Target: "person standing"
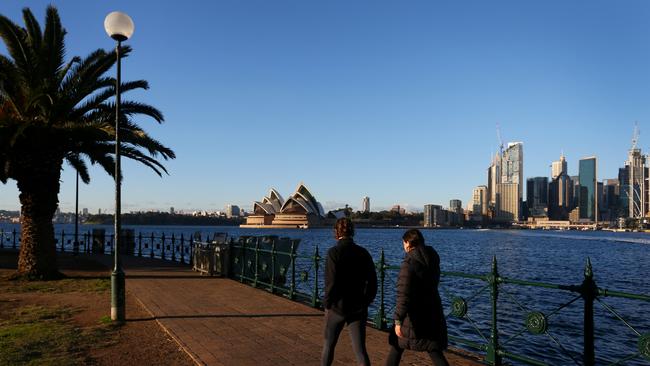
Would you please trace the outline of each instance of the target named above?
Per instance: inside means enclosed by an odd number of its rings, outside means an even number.
[[[403,236],[403,245],[406,255],[401,265],[397,285],[397,299],[394,317],[395,326],[389,335],[390,352],[386,361],[386,366],[399,365],[404,349],[427,352],[435,366],[449,366],[443,352],[447,347],[448,339],[446,322],[438,289],[440,277],[440,259],[436,251],[430,246],[424,245],[424,239],[420,231],[416,229],[412,229],[405,232]]]
[[[336,220],[335,231],[336,245],[328,249],[325,271],[325,283],[323,303],[325,310],[324,344],[322,352],[321,365],[328,366],[332,364],[335,348],[340,334],[345,324],[347,324],[356,360],[359,365],[370,365],[365,343],[366,333],[366,322],[368,314],[368,307],[375,298],[377,290],[377,280],[374,262],[367,250],[354,243],[353,239],[354,233],[353,223],[347,217]]]

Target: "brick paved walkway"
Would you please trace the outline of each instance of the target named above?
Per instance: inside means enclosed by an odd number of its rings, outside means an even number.
[[[199,365],[213,365],[259,366],[268,365],[319,365],[322,340],[323,312],[270,293],[228,279],[201,277],[187,267],[161,261],[135,258],[124,258],[128,292],[136,297],[152,316]],[[368,327],[367,346],[373,365],[382,365],[387,354],[387,334]],[[336,350],[335,365],[355,365],[354,359],[346,329],[344,330]],[[431,362],[422,354],[406,351],[402,365],[427,365]],[[477,365],[479,364],[454,354],[447,354],[451,365]],[[127,310],[127,321],[137,321],[152,320],[130,318]]]

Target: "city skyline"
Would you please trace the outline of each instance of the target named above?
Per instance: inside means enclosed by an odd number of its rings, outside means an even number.
[[[523,4],[515,1],[489,5],[478,2],[431,4],[417,1],[407,5],[395,2],[304,4],[289,1],[205,4],[201,2],[158,2],[156,7],[124,1],[103,2],[37,1],[2,2],[0,12],[21,25],[21,8],[28,5],[40,21],[49,2],[58,7],[67,32],[68,56],[84,56],[98,48],[110,49],[114,46],[103,30],[103,18],[116,8],[130,14],[135,21],[135,35],[127,42],[134,49],[123,65],[124,80],[147,79],[152,87],[147,93],[133,95],[163,110],[166,124],[142,123],[153,136],[175,150],[179,158],[167,164],[171,175],[161,178],[130,162],[124,162],[123,210],[223,210],[228,203],[248,210],[260,192],[272,186],[283,192],[293,189],[296,181],[304,181],[319,197],[327,210],[349,205],[357,210],[363,196],[371,197],[373,211],[397,205],[421,212],[425,203],[442,204],[459,198],[466,207],[476,186],[485,184],[485,171],[498,148],[495,124],[499,123],[504,140],[525,142],[525,177],[550,176],[550,165],[563,151],[570,175],[577,175],[579,158],[598,155],[598,180],[614,178],[627,157],[634,121],[638,121],[642,133],[638,145],[646,152],[650,143],[643,133],[650,132],[650,88],[650,26],[645,21],[650,15],[650,5],[641,1],[614,5],[598,1],[580,4],[551,1]],[[113,212],[113,180],[96,167],[91,169],[91,185],[80,185],[80,207]],[[62,211],[74,211],[74,171],[65,165],[59,198]],[[20,207],[14,181],[0,187],[0,209],[16,210]]]

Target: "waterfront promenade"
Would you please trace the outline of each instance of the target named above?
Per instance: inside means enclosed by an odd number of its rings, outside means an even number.
[[[128,257],[124,257],[127,290],[151,315],[147,318],[131,317],[127,308],[127,322],[142,321],[156,321],[198,365],[255,365],[314,365],[319,364],[322,341],[323,312],[270,293],[244,285],[230,279],[203,277],[190,270],[187,266],[163,261]],[[382,365],[387,355],[386,333],[368,327],[367,346],[373,365]],[[335,365],[351,365],[355,363],[347,333],[344,329],[337,347]],[[421,353],[405,352],[402,365],[427,365],[431,362]],[[451,365],[480,365],[475,361],[450,352],[448,356]],[[110,256],[98,256],[98,260],[110,267],[111,260]]]

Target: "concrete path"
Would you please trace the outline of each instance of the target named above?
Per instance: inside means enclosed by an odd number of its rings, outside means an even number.
[[[291,365],[319,365],[322,344],[323,312],[229,279],[203,277],[190,270],[187,265],[179,265],[158,260],[131,258],[124,258],[127,291],[137,299],[152,316],[148,319],[130,318],[127,310],[127,321],[156,320],[199,365],[234,365],[238,366]],[[382,365],[388,353],[386,333],[368,327],[367,346],[373,365]],[[355,361],[348,336],[344,329],[336,349],[335,365],[354,365]],[[424,354],[406,351],[401,365],[429,365],[430,361]],[[452,365],[478,365],[478,363],[449,352],[447,356]]]

